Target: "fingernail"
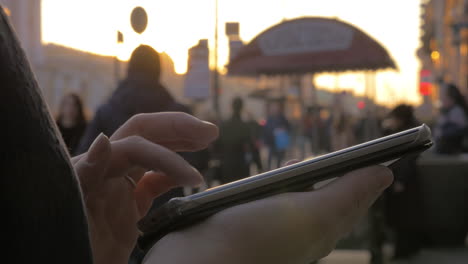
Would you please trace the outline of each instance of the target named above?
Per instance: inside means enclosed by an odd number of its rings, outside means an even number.
[[[95,163],[100,161],[103,157],[106,151],[108,151],[108,144],[110,143],[108,137],[102,133],[101,133],[94,141],[90,147],[87,154],[87,162],[90,163]]]
[[[200,173],[196,168],[192,167],[194,173],[192,174],[190,178],[188,178],[187,184],[191,186],[192,187],[198,187],[204,182],[204,178],[203,177]]]
[[[203,121],[202,119],[202,123],[205,125],[212,126],[217,126],[211,122],[207,121]]]

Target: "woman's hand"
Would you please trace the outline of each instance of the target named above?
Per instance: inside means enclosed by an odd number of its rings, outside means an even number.
[[[145,260],[145,264],[162,263],[169,263],[173,264],[188,263],[256,264],[260,263],[277,264],[305,264],[326,256],[335,246],[337,241],[351,231],[353,227],[366,212],[382,191],[390,185],[393,178],[390,170],[379,165],[351,172],[317,190],[309,192],[287,193],[229,208],[192,227],[176,232],[170,233],[159,241],[150,251]]]
[[[197,151],[205,148],[218,136],[218,130],[216,126],[183,113],[138,114],[127,122],[109,139],[102,134],[95,140],[88,152],[72,159],[76,171],[80,182],[87,211],[94,262],[98,264],[103,263],[127,263],[130,254],[135,245],[138,235],[138,230],[136,224],[146,213],[155,197],[177,186],[197,186],[202,180],[201,175],[173,151]]]
[[[153,247],[146,259],[146,263],[304,263],[324,257],[334,246],[337,240],[347,233],[380,194],[392,181],[391,173],[387,168],[377,166],[352,172],[314,192],[287,193],[229,208],[190,228],[168,234]],[[204,148],[217,137],[218,129],[212,124],[203,122],[188,115],[177,113],[142,114],[130,120],[109,139],[102,135],[94,142],[88,153],[72,159],[82,187],[89,220],[91,239],[95,263],[127,263],[129,255],[135,244],[138,234],[136,223],[147,211],[154,197],[176,186],[199,184],[201,176],[173,151],[192,151]],[[136,184],[135,189],[125,176],[130,176]]]

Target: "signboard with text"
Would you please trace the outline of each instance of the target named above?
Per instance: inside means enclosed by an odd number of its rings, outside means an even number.
[[[317,52],[328,51],[345,50],[349,48],[353,39],[353,30],[346,26],[341,24],[331,23],[326,23],[329,21],[314,21],[300,20],[293,23],[289,23],[278,26],[264,33],[259,39],[259,46],[265,55],[281,55],[297,53]]]

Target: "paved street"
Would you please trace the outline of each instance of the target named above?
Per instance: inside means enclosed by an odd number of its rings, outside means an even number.
[[[463,249],[444,249],[424,250],[415,258],[405,262],[402,261],[398,262],[386,262],[389,264],[464,264],[468,263],[468,248]],[[366,251],[358,250],[336,250],[327,257],[319,262],[321,264],[368,264],[370,259],[369,255]]]

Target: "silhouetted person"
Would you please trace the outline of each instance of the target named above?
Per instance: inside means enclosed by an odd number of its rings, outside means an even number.
[[[315,115],[313,107],[308,107],[304,116],[302,120],[302,133],[303,141],[304,141],[301,147],[302,157],[303,158],[305,157],[306,153],[306,147],[308,141],[310,145],[310,149],[312,154],[316,154],[317,153],[317,149],[313,142],[314,128],[314,127],[317,123],[316,115]]]
[[[168,111],[172,111],[189,112],[186,107],[176,102],[172,96],[168,91],[160,82],[161,68],[159,55],[151,46],[141,45],[134,50],[128,64],[127,76],[120,84],[108,100],[102,105],[98,109],[93,119],[89,125],[79,147],[78,152],[82,153],[86,151],[94,140],[101,132],[108,136],[110,136],[123,124],[134,115],[142,113],[150,113]]]
[[[68,149],[70,154],[74,154],[76,151],[82,137],[85,131],[87,123],[84,112],[83,105],[82,101],[78,95],[74,93],[71,93],[64,96],[60,104],[58,114],[56,118],[56,122],[62,136],[64,142]]]
[[[334,111],[333,114],[331,134],[331,145],[333,151],[340,150],[351,146],[355,144],[355,140],[353,128],[352,118],[349,113],[340,107]]]
[[[441,99],[442,105],[441,112],[434,131],[436,147],[436,152],[444,154],[455,154],[463,151],[463,142],[468,134],[468,106],[464,98],[456,86],[452,84],[450,84],[442,88]]]
[[[270,105],[269,110],[269,115],[266,122],[264,129],[264,136],[265,144],[269,147],[268,165],[268,169],[272,169],[272,163],[275,158],[276,161],[276,168],[280,168],[284,159],[286,151],[290,144],[290,139],[291,127],[282,110],[282,108],[279,102],[275,102]]]
[[[248,123],[242,120],[242,116],[243,100],[240,98],[235,98],[232,102],[232,109],[233,113],[231,118],[222,123],[220,127],[220,135],[217,146],[221,163],[221,178],[223,183],[231,182],[240,179],[244,178],[249,176],[249,169],[250,163],[247,156],[252,146],[252,140]]]
[[[316,155],[325,152],[329,152],[330,147],[329,134],[329,127],[328,120],[321,117],[321,114],[323,110],[319,107],[308,107],[302,121],[302,132],[304,139],[304,143],[309,142],[312,155]],[[302,150],[305,155],[305,143],[303,147],[302,145]]]
[[[329,153],[331,150],[331,141],[330,137],[332,120],[328,109],[322,109],[319,114],[319,117],[320,125],[318,133],[319,133],[319,148],[320,152],[325,153]]]
[[[422,206],[420,186],[417,175],[418,173],[416,161],[417,156],[414,156],[398,161],[398,165],[393,168],[395,180],[391,188],[387,189],[385,193],[385,214],[386,222],[394,232],[395,240],[394,259],[406,259],[418,253],[421,246],[421,227],[424,220],[422,217],[423,212],[421,210]],[[421,125],[415,118],[412,106],[402,104],[393,109],[383,123],[383,134],[387,135],[403,131]]]
[[[252,142],[252,146],[250,150],[250,156],[248,162],[249,160],[250,165],[254,164],[256,166],[257,172],[258,173],[263,172],[263,165],[260,152],[261,144],[262,128],[260,124],[254,118],[253,119],[251,114],[247,113],[248,118],[247,122],[249,129]]]

